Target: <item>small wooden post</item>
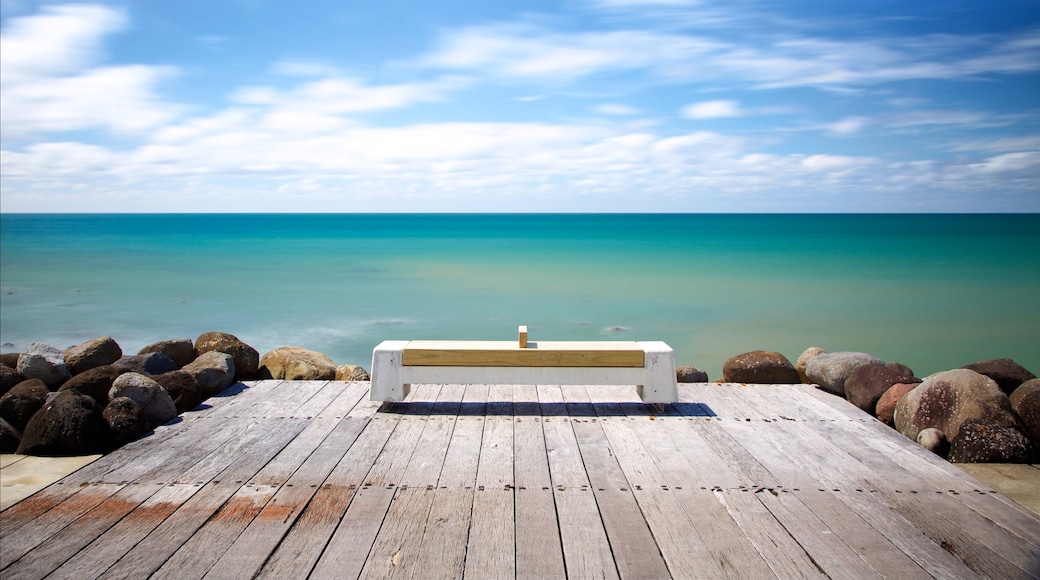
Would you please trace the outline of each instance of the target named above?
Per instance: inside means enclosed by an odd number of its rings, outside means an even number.
[[[519,328],[519,349],[527,348],[528,344],[528,331],[526,325],[520,325]]]

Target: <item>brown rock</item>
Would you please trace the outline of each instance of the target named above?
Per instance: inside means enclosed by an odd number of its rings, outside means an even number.
[[[104,408],[103,415],[110,428],[113,448],[117,448],[149,432],[151,428],[143,411],[133,400],[127,397],[116,397]]]
[[[866,412],[871,413],[875,412],[880,398],[893,385],[899,383],[920,383],[919,379],[899,368],[890,368],[885,364],[872,363],[856,367],[845,382],[845,393],[847,400]]]
[[[23,380],[14,368],[0,363],[0,396],[2,396],[8,392],[11,388]]]
[[[788,359],[778,352],[770,351],[752,351],[732,357],[725,362],[723,368],[723,377],[726,382],[739,383],[772,384],[796,384],[801,382],[799,375]]]
[[[199,356],[196,360],[180,369],[193,377],[199,386],[203,399],[216,395],[234,383],[235,369],[235,362],[232,355],[217,351],[210,351]]]
[[[676,366],[677,382],[682,383],[704,383],[709,382],[707,373],[699,368],[691,366]]]
[[[899,383],[891,386],[879,399],[875,409],[877,418],[882,422],[890,426],[894,426],[894,414],[897,403],[906,393],[917,387],[921,383]]]
[[[9,367],[13,369],[17,369],[18,359],[22,353],[4,353],[0,355],[0,363]]]
[[[835,353],[823,353],[809,359],[806,365],[806,376],[809,382],[819,385],[822,389],[834,394],[845,396],[845,383],[847,379],[856,368],[865,364],[876,363],[884,364],[881,360],[867,353],[853,352],[837,352]]]
[[[955,463],[1032,463],[1035,459],[1035,449],[1028,439],[1014,427],[997,422],[978,419],[966,419],[962,425],[957,436],[952,439],[950,447],[949,460]]]
[[[198,383],[192,375],[182,370],[176,370],[157,376],[153,379],[163,387],[174,401],[178,414],[182,413],[195,407],[202,403],[204,398]]]
[[[1040,379],[1032,379],[1025,382],[1014,391],[1009,399],[1013,409],[1017,413],[1023,424],[1026,433],[1036,448],[1040,449]]]
[[[337,367],[335,381],[370,381],[370,374],[362,367],[358,365],[346,364]]]
[[[5,454],[11,454],[16,452],[21,439],[21,433],[5,420],[0,417],[0,453]]]
[[[798,373],[802,383],[811,384],[812,381],[809,380],[806,374],[806,366],[809,360],[820,354],[826,354],[825,350],[819,347],[810,347],[803,352],[799,357],[795,365],[795,368]]]
[[[112,364],[126,369],[130,372],[141,374],[148,376],[154,376],[177,369],[176,363],[167,356],[157,352],[140,355],[132,355],[124,356]]]
[[[104,365],[86,371],[73,377],[60,387],[58,392],[73,389],[81,393],[92,397],[99,405],[104,406],[108,404],[109,400],[108,394],[115,380],[121,375],[130,371],[123,367],[112,365]]]
[[[162,386],[150,377],[136,373],[125,373],[115,380],[109,394],[109,399],[115,399],[121,397],[129,397],[140,408],[150,425],[154,427],[166,423],[177,416],[177,409],[172,399]]]
[[[323,354],[298,347],[281,347],[264,354],[260,362],[259,377],[289,380],[334,380],[336,376],[336,365],[330,358]]]
[[[198,355],[191,339],[185,338],[180,339],[166,340],[150,344],[142,348],[138,354],[142,355],[152,353],[160,353],[173,360],[178,369],[194,361]]]
[[[897,404],[894,418],[896,428],[907,437],[915,440],[920,431],[926,428],[933,427],[943,431],[951,442],[957,437],[961,424],[968,419],[986,420],[1013,427],[1017,421],[1007,397],[992,379],[968,369],[957,369],[934,374],[928,377],[916,388],[907,393]]]
[[[64,359],[69,371],[73,376],[94,368],[105,365],[110,365],[122,357],[122,350],[113,338],[105,336],[97,338],[69,348],[64,351]]]
[[[0,399],[0,416],[20,432],[24,430],[33,415],[43,407],[50,391],[45,383],[39,379],[29,379],[18,384]]]
[[[252,347],[230,334],[217,332],[209,332],[201,335],[196,339],[194,347],[197,353],[201,355],[207,352],[216,351],[228,354],[234,358],[235,372],[234,380],[242,380],[254,378],[258,370],[259,358],[259,353]]]
[[[81,394],[74,390],[68,390],[59,393],[38,412],[31,419],[23,432],[22,437],[17,453],[30,455],[57,456],[85,455],[103,453],[108,450],[110,443],[110,428],[103,416],[103,410],[91,397]]]
[[[973,370],[994,380],[1005,394],[1009,395],[1024,382],[1038,377],[1031,372],[1009,358],[1001,358],[974,363],[961,368]]]

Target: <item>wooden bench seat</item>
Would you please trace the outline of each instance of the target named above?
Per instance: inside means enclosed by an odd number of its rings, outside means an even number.
[[[381,401],[402,401],[408,395],[411,384],[443,383],[466,384],[632,385],[636,386],[640,398],[647,403],[672,403],[678,400],[673,350],[662,341],[549,341],[527,342],[526,327],[520,327],[520,341],[441,341],[423,340],[409,341],[389,340],[381,343],[373,350],[371,399]]]

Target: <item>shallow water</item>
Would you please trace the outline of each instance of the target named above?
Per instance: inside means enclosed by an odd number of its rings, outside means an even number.
[[[369,365],[372,348],[382,340],[432,338],[513,339],[519,323],[529,326],[531,339],[664,340],[675,348],[679,364],[697,365],[717,377],[726,358],[753,349],[779,350],[793,361],[808,346],[867,352],[910,365],[919,376],[989,358],[1009,357],[1040,373],[1040,215],[0,215],[0,337],[4,352],[18,351],[37,340],[63,348],[100,335],[113,336],[128,353],[154,341],[216,330],[233,333],[262,352],[289,344],[324,352],[337,362]]]

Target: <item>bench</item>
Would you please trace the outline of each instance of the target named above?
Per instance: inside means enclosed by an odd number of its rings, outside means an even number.
[[[646,403],[662,404],[678,402],[674,352],[666,343],[657,341],[600,341],[588,342],[566,341],[528,341],[526,327],[520,326],[518,341],[474,341],[386,340],[373,349],[370,398],[374,401],[402,401],[409,393],[411,384],[447,383],[452,384],[597,385],[635,385],[640,399]]]

